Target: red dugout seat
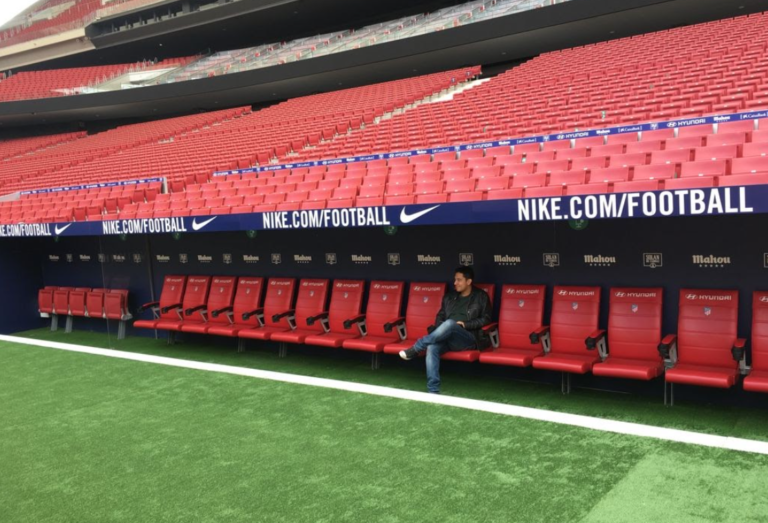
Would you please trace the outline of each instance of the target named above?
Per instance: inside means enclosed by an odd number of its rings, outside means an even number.
[[[185,320],[180,330],[184,332],[202,334],[206,334],[212,325],[230,325],[230,319],[225,313],[232,310],[233,302],[237,281],[236,277],[226,276],[213,278],[208,296],[206,307],[198,311],[198,314],[193,316],[191,320]]]
[[[255,326],[239,330],[237,336],[246,339],[269,340],[273,334],[292,330],[295,326],[293,303],[296,284],[296,280],[292,278],[269,278],[263,310],[256,308],[252,309],[240,317],[244,321],[249,321],[254,316],[263,315],[264,319],[260,321],[256,318]]]
[[[187,282],[187,276],[166,276],[164,279],[160,300],[156,302],[152,302],[145,304],[139,308],[139,315],[149,308],[153,313],[154,319],[150,320],[137,320],[134,324],[135,328],[155,329],[160,321],[168,321],[180,319],[177,311],[182,305],[182,300]]]
[[[329,286],[329,279],[303,279],[300,283],[295,309],[287,315],[292,330],[281,332],[276,332],[272,334],[270,339],[278,342],[298,344],[304,343],[307,336],[326,332],[327,318],[326,306]],[[285,354],[285,344],[281,348],[281,354]]]
[[[232,307],[226,308],[211,312],[212,318],[223,314],[228,321],[213,323],[209,326],[207,333],[213,335],[232,337],[237,337],[240,330],[256,327],[263,325],[262,294],[263,296],[264,279],[260,277],[239,277]]]
[[[383,350],[384,354],[397,354],[401,351],[412,347],[416,340],[428,333],[427,328],[434,323],[438,312],[441,308],[442,300],[446,290],[446,283],[436,283],[414,282],[410,286],[405,318],[399,318],[391,325],[401,330],[401,341],[384,345]]]
[[[607,354],[601,354],[603,361],[594,365],[592,371],[594,375],[642,380],[650,380],[663,374],[664,364],[657,351],[661,338],[663,289],[659,288],[611,288],[607,336],[608,336]]]
[[[382,352],[385,345],[399,341],[404,330],[402,327],[393,332],[393,325],[404,318],[400,317],[404,286],[404,282],[376,281],[371,281],[365,315],[359,317],[365,322],[364,329],[364,334],[361,338],[345,340],[341,346],[345,349],[364,351],[372,353],[372,368],[378,368],[378,355]]]
[[[742,350],[739,359],[735,359],[736,353],[745,346],[745,340],[737,338],[738,304],[738,291],[695,289],[681,289],[680,296],[678,334],[666,336],[659,346],[659,353],[664,358],[667,369],[665,376],[666,383],[670,383],[670,403],[674,403],[674,383],[721,388],[730,388],[737,382],[739,374],[739,361],[744,358]]]
[[[329,347],[342,347],[344,341],[361,337],[364,331],[360,328],[363,322],[362,309],[362,303],[365,286],[364,280],[336,280],[333,284],[333,288],[329,310],[309,319],[307,326],[319,321],[323,326],[323,333],[308,335],[304,340],[305,344]],[[350,330],[353,325],[359,326],[354,330]]]
[[[491,352],[482,352],[479,357],[480,363],[520,367],[527,367],[531,365],[534,358],[543,355],[542,343],[534,333],[540,330],[542,326],[545,297],[545,285],[503,285],[502,292],[498,326],[499,336],[499,348]]]
[[[441,359],[445,360],[454,361],[474,362],[478,361],[482,351],[475,349],[460,351],[452,351],[446,352],[441,355]],[[498,346],[498,323],[491,323],[483,329],[488,332],[491,337],[493,348]],[[491,284],[476,284],[477,288],[484,291],[489,297],[492,309],[493,306],[495,290],[495,285]]]
[[[554,291],[550,326],[543,327],[535,333],[542,341],[545,355],[534,358],[532,364],[534,368],[563,372],[562,390],[565,394],[570,392],[570,374],[585,374],[601,359],[592,349],[605,343],[605,330],[598,330],[600,303],[600,287],[555,286]]]
[[[744,378],[743,385],[744,389],[750,391],[768,393],[768,292],[757,291],[753,293],[752,312],[751,365],[748,375]]]
[[[211,276],[188,276],[187,283],[181,305],[177,306],[172,306],[172,310],[176,313],[176,318],[162,319],[156,324],[155,328],[159,330],[165,330],[169,331],[169,343],[173,343],[175,338],[175,332],[181,331],[183,325],[193,323],[204,320],[204,312],[206,305],[210,288]]]

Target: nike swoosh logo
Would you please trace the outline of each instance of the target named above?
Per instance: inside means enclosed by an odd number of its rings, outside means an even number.
[[[406,213],[406,209],[405,207],[401,210],[400,221],[404,224],[412,223],[411,222],[440,207],[440,205],[437,205],[430,208],[411,214]]]
[[[71,223],[67,225],[61,228],[60,228],[57,226],[55,226],[55,234],[58,235],[59,235],[70,227],[71,227],[72,223]]]
[[[206,226],[216,219],[218,217],[213,217],[203,222],[199,223],[198,224],[196,219],[193,220],[192,227],[194,231],[198,231]]]

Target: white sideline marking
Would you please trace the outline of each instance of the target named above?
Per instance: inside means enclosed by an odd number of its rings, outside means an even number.
[[[442,405],[578,427],[607,432],[751,453],[768,454],[768,442],[721,436],[586,416],[458,397],[446,396],[379,386],[239,367],[105,349],[4,335],[0,335],[0,341],[69,351],[176,367],[237,375],[294,384],[298,384]]]

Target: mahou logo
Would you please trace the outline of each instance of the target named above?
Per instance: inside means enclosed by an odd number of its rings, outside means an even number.
[[[294,262],[300,264],[308,264],[312,262],[312,256],[308,255],[299,254],[295,254],[293,258],[294,258]]]
[[[260,259],[261,258],[257,255],[250,255],[247,254],[243,255],[243,261],[247,264],[254,264],[259,263]]]
[[[731,258],[728,256],[718,256],[709,254],[711,255],[692,255],[692,263],[700,268],[722,268],[731,265]]]
[[[441,256],[423,255],[417,255],[417,260],[419,264],[426,265],[436,265],[441,263]]]
[[[522,262],[521,257],[512,255],[504,255],[498,254],[493,256],[494,263],[500,266],[516,266]]]
[[[596,255],[584,255],[584,263],[592,267],[609,267],[617,264],[616,257],[612,256]]]
[[[352,262],[356,264],[370,264],[372,261],[372,256],[366,255],[360,255],[353,254],[351,257]]]

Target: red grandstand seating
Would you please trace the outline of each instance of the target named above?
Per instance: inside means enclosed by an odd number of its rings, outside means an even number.
[[[684,384],[723,388],[730,388],[737,382],[739,375],[739,361],[735,359],[731,349],[742,349],[746,341],[737,337],[738,303],[738,291],[729,291],[705,289],[680,289],[678,334],[666,336],[659,346],[659,352],[667,362],[666,381],[670,386],[670,402],[674,402],[674,384]]]
[[[434,323],[437,314],[441,307],[443,297],[447,286],[443,283],[414,282],[410,284],[405,318],[399,318],[391,323],[392,327],[405,329],[405,338],[400,341],[384,345],[383,350],[384,354],[397,354],[401,351],[412,347],[415,341],[428,333],[427,328]]]
[[[592,372],[598,376],[648,380],[658,377],[663,371],[663,362],[658,353],[657,349],[661,339],[663,288],[611,288],[610,293],[610,304],[607,334],[608,338],[607,353],[601,355],[602,361],[593,365]]]
[[[332,287],[329,309],[316,316],[306,323],[309,326],[316,322],[320,322],[323,326],[323,332],[307,335],[302,343],[327,347],[342,347],[344,341],[361,337],[363,332],[359,327],[362,323],[361,309],[365,287],[365,282],[361,280],[334,280]]]
[[[489,364],[522,367],[527,367],[531,365],[534,358],[543,354],[541,341],[533,334],[541,329],[545,298],[545,285],[504,285],[502,291],[498,325],[499,337],[499,347],[493,351],[482,352],[479,356],[479,362]]]
[[[358,321],[364,321],[364,335],[359,338],[343,340],[342,348],[372,353],[372,368],[377,369],[379,362],[378,354],[383,352],[385,345],[399,341],[404,338],[405,329],[403,323],[393,330],[394,325],[403,320],[400,316],[404,287],[404,282],[386,281],[372,281],[370,285],[366,313],[358,317]]]
[[[207,334],[232,337],[238,337],[238,333],[243,330],[263,325],[264,312],[262,308],[262,300],[264,279],[260,277],[240,277],[237,281],[237,288],[232,307],[226,307],[211,313],[212,319],[223,314],[227,322],[217,322],[220,324],[211,324],[208,329]]]
[[[752,308],[751,363],[748,374],[744,379],[743,386],[745,390],[756,392],[768,392],[768,292],[757,291],[753,293]]]
[[[600,287],[555,286],[553,293],[552,313],[549,326],[543,327],[535,334],[542,339],[545,355],[533,358],[533,368],[563,372],[562,389],[564,393],[570,393],[570,374],[586,374],[601,358],[592,349],[605,342],[605,331],[598,329],[598,324],[600,305]]]
[[[184,325],[200,322],[205,320],[204,313],[209,293],[212,278],[209,276],[188,276],[186,286],[181,304],[171,305],[171,310],[175,311],[177,318],[160,319],[153,328],[160,330],[165,330],[169,331],[169,341],[172,343],[174,339],[174,333],[181,331]]]

